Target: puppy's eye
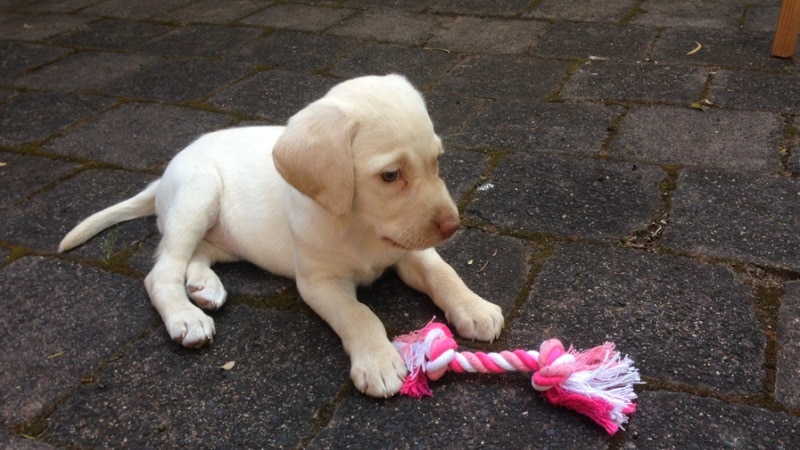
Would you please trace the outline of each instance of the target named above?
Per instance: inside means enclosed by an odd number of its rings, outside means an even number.
[[[381,175],[382,180],[385,182],[390,183],[396,181],[399,175],[399,170],[394,170],[396,171],[383,172]]]

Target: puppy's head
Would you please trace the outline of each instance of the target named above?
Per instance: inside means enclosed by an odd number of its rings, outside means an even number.
[[[433,246],[450,237],[459,226],[458,212],[439,174],[438,158],[443,151],[440,139],[435,133],[422,97],[405,78],[398,75],[372,76],[348,80],[332,88],[326,96],[303,109],[290,119],[286,130],[273,149],[273,158],[279,172],[296,189],[314,200],[331,214],[347,218],[368,226],[388,246],[405,249],[420,249]]]

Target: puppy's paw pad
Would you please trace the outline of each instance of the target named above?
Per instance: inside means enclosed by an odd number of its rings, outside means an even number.
[[[193,301],[200,307],[207,310],[215,310],[220,308],[225,302],[227,297],[227,293],[222,283],[217,276],[211,269],[205,268],[204,270],[191,272],[187,274],[187,281],[186,286],[188,294]]]
[[[504,317],[500,307],[481,298],[476,296],[473,300],[446,313],[447,320],[455,327],[459,335],[466,338],[490,342],[498,338],[504,325]]]
[[[404,362],[395,348],[387,341],[386,346],[382,346],[379,350],[372,350],[365,354],[356,355],[352,356],[351,378],[358,390],[373,397],[388,398],[399,392],[406,376],[407,370]]]
[[[173,314],[165,320],[165,325],[169,334],[172,339],[186,347],[197,348],[202,347],[213,341],[215,330],[213,319],[202,312],[201,310],[195,308],[182,310]]]

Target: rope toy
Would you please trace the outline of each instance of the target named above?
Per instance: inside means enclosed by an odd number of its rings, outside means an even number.
[[[545,340],[538,351],[530,350],[503,351],[499,353],[459,352],[451,331],[444,324],[431,322],[423,329],[395,338],[393,344],[404,360],[409,372],[400,391],[401,395],[419,398],[433,395],[427,380],[436,380],[442,377],[446,371],[478,373],[533,372],[532,385],[550,404],[566,407],[589,417],[612,435],[628,420],[627,415],[636,411],[634,385],[640,383],[639,374],[632,360],[616,351],[612,342],[579,353],[570,347],[566,352],[561,342],[556,339]]]

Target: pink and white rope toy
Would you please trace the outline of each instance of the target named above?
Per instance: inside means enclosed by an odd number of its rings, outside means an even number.
[[[530,350],[503,351],[499,353],[459,352],[451,331],[444,324],[431,322],[423,329],[395,338],[393,343],[405,361],[409,372],[400,393],[412,397],[419,398],[432,395],[427,380],[436,380],[442,377],[446,371],[478,373],[532,372],[532,386],[551,404],[568,408],[587,416],[603,427],[610,434],[614,434],[628,419],[627,415],[636,411],[634,385],[640,382],[639,372],[627,356],[623,357],[616,351],[612,342],[581,352],[571,349],[565,350],[560,341],[553,339],[545,341],[538,351]]]

